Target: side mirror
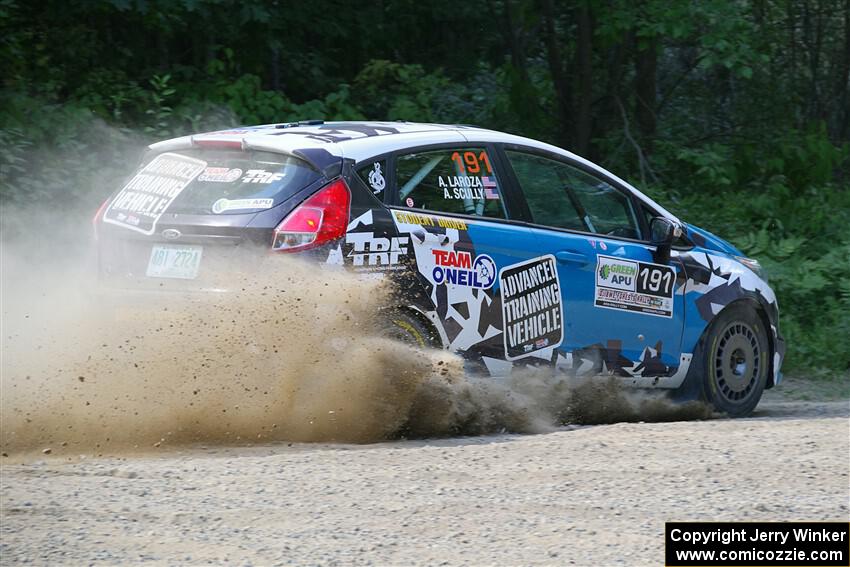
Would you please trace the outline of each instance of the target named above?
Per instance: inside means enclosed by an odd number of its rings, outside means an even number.
[[[669,262],[671,249],[674,239],[681,234],[681,229],[672,221],[664,217],[654,217],[650,222],[650,243],[656,247],[654,258],[657,263],[666,264]]]

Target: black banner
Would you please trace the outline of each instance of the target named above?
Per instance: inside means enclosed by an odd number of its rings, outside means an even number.
[[[503,310],[505,353],[507,360],[514,360],[531,355],[540,350],[551,349],[561,344],[563,340],[562,308],[561,291],[556,262],[553,256],[547,255],[503,268],[499,276]]]
[[[722,522],[713,523],[697,522],[668,522],[665,526],[665,566],[670,567],[699,567],[708,566],[753,567],[793,566],[802,567],[850,567],[850,523],[836,522]]]

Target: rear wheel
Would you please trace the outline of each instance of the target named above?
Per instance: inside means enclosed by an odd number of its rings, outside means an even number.
[[[418,316],[405,309],[394,309],[386,311],[383,318],[383,333],[386,337],[421,348],[440,348],[439,337],[433,327],[426,323]]]
[[[705,399],[719,411],[734,416],[748,415],[758,404],[765,386],[769,369],[769,345],[765,328],[757,313],[747,306],[735,305],[724,310],[712,323],[706,338],[703,381],[703,394]]]

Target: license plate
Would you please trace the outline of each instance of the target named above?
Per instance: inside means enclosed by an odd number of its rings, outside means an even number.
[[[148,277],[188,279],[197,278],[203,250],[203,246],[189,246],[163,245],[161,246],[153,246],[146,273]]]

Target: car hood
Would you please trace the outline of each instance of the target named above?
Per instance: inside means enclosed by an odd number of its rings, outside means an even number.
[[[687,231],[689,239],[696,245],[704,248],[721,252],[735,256],[744,256],[743,252],[727,241],[720,238],[706,230],[687,223],[684,224]]]

